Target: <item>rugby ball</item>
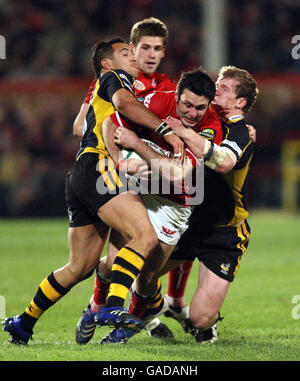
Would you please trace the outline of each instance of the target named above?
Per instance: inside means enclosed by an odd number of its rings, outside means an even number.
[[[143,160],[135,151],[130,149],[128,150],[123,148],[121,151],[122,158],[123,160],[134,159]]]
[[[169,156],[169,152],[165,150],[164,150],[155,143],[154,143],[151,141],[145,139],[141,139],[142,141],[156,152],[164,156]],[[143,160],[134,150],[128,149],[128,150],[123,148],[121,151],[122,155],[122,158],[125,160],[130,159],[134,159]]]
[[[134,159],[141,160],[145,160],[139,156],[134,150],[128,149],[123,148],[121,151],[122,157],[123,160]],[[141,139],[142,141],[156,152],[164,156],[169,156],[169,152],[165,150],[164,150],[155,143],[154,143],[151,141],[145,139]],[[160,175],[152,173],[151,176],[152,179],[156,179],[160,177],[158,176]]]

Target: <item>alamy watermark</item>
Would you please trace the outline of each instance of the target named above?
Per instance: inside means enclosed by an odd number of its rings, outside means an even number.
[[[291,314],[293,319],[297,320],[300,319],[300,295],[293,295],[291,303],[296,305],[292,308]]]
[[[4,296],[0,295],[0,319],[4,319],[6,316],[6,302]]]
[[[6,41],[4,36],[0,35],[0,59],[6,59]]]
[[[300,35],[294,35],[291,40],[291,43],[294,44],[296,45],[292,48],[291,55],[294,60],[300,59]]]
[[[174,171],[174,167],[168,165],[168,159],[166,158],[151,160],[151,174],[146,176],[142,172],[130,176],[125,172],[121,172],[117,173],[112,159],[107,158],[97,161],[96,170],[100,175],[96,183],[96,189],[98,193],[102,195],[108,194],[117,194],[129,191],[139,194],[150,194],[163,196],[167,196],[176,202],[190,206],[198,205],[202,203],[204,198],[204,161],[200,159],[197,165],[193,170],[186,170],[184,167],[177,166],[176,171],[178,180],[172,181]]]

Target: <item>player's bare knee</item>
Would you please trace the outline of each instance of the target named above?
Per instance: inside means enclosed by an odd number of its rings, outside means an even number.
[[[214,315],[204,314],[198,314],[192,311],[190,311],[190,320],[191,320],[194,327],[200,330],[205,330],[211,327],[216,319],[215,319]]]
[[[72,261],[68,263],[67,268],[69,274],[69,278],[73,280],[74,283],[77,283],[83,280],[92,275],[93,272],[97,264],[97,262],[91,260],[89,261]]]
[[[143,231],[142,236],[141,238],[147,248],[148,248],[149,252],[153,250],[158,246],[159,242],[157,235],[154,230],[155,229],[149,229],[145,231]]]
[[[142,254],[150,253],[159,243],[159,241],[157,236],[154,230],[150,229],[145,229],[138,227],[134,232],[132,237],[133,241],[138,242],[140,247],[143,248],[144,253]]]
[[[68,263],[63,269],[65,276],[68,282],[68,286],[71,287],[72,287],[77,283],[80,281],[81,275],[82,274],[81,269],[77,266],[73,265],[70,263]]]

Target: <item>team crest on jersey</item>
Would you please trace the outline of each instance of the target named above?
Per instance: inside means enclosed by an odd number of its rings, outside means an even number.
[[[214,139],[216,135],[216,131],[212,129],[208,128],[206,129],[205,129],[199,132],[200,135],[209,140],[214,140]]]
[[[146,89],[145,85],[140,81],[139,80],[135,80],[134,83],[134,88],[137,90],[141,91]]]
[[[162,230],[164,234],[170,237],[171,237],[176,233],[176,229],[175,231],[173,230],[171,230],[162,225]]]
[[[226,275],[228,275],[228,272],[230,268],[230,263],[223,263],[219,266],[221,267],[220,273],[221,272]]]
[[[143,103],[144,101],[144,97],[140,96],[136,98],[139,102]]]

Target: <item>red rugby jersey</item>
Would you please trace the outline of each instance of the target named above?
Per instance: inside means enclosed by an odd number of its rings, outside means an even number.
[[[137,97],[142,97],[153,91],[161,91],[176,90],[176,84],[165,74],[160,73],[156,72],[151,75],[147,75],[140,71],[138,77],[134,82],[134,90]]]
[[[169,116],[179,119],[176,113],[176,106],[175,91],[154,92],[146,95],[142,103],[161,119],[164,119]],[[221,123],[218,114],[212,105],[210,105],[200,122],[195,126],[194,130],[199,133],[204,137],[219,145],[223,139],[223,132]],[[163,138],[157,135],[154,131],[144,128],[133,123],[126,118],[122,116],[124,122],[124,126],[139,131],[139,136],[153,141],[160,146],[162,144],[166,144]]]
[[[152,112],[162,119],[166,118],[169,115],[179,119],[176,113],[176,106],[175,91],[170,91],[168,92],[157,92],[149,94],[145,97],[144,102],[145,106],[149,108]],[[221,123],[217,113],[211,105],[201,120],[195,128],[195,131],[204,137],[209,139],[218,144],[222,142],[223,135]],[[164,138],[158,135],[153,131],[136,124],[131,121],[127,118],[118,113],[115,113],[110,116],[115,125],[119,126],[122,125],[127,128],[132,129],[138,133],[139,137],[154,142],[168,154],[172,152],[172,147],[165,142]],[[185,186],[184,181],[181,186],[183,191],[180,195],[173,191],[169,195],[161,194],[161,196],[171,200],[182,205],[186,205],[186,197],[190,197],[184,192]],[[187,156],[191,161],[195,169],[197,165],[197,160],[194,155],[188,147],[186,147],[186,152]],[[174,186],[178,187],[178,184]]]
[[[137,97],[141,96],[142,97],[146,95],[150,92],[157,91],[161,91],[176,90],[176,83],[172,82],[172,80],[165,74],[160,73],[156,72],[151,75],[147,75],[140,71],[138,77],[134,82],[134,90]],[[96,83],[97,79],[94,79],[91,83],[87,94],[84,100],[84,103],[89,103]]]
[[[85,98],[83,103],[89,103],[94,89],[95,85],[97,81],[97,78],[95,78],[91,83],[87,94]]]

